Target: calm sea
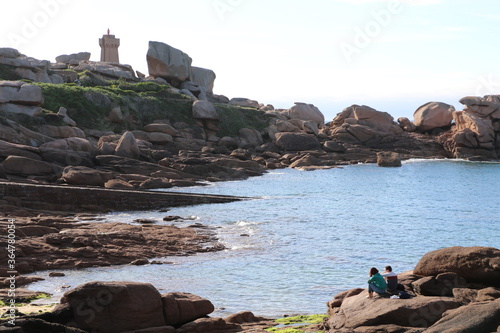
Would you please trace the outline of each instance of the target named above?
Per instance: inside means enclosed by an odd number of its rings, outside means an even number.
[[[151,218],[161,220],[166,215],[177,215],[196,219],[174,224],[184,226],[197,222],[214,227],[220,239],[228,247],[226,251],[186,257],[166,258],[172,265],[131,266],[65,271],[66,277],[53,278],[31,285],[30,289],[47,291],[59,296],[64,292],[63,285],[75,287],[79,284],[94,280],[116,280],[150,282],[162,292],[177,291],[189,292],[210,299],[218,309],[216,315],[222,316],[247,309],[259,315],[272,316],[300,313],[325,313],[327,302],[338,292],[357,287],[365,287],[369,268],[374,266],[380,269],[389,264],[397,273],[413,269],[421,256],[432,250],[452,246],[485,246],[500,247],[500,164],[457,161],[428,161],[414,160],[405,162],[401,168],[380,168],[375,165],[360,165],[310,172],[289,169],[273,171],[263,176],[241,181],[218,183],[203,187],[178,189],[183,192],[209,193],[255,197],[251,200],[225,204],[218,204],[176,208],[167,213],[152,212],[118,213],[106,215],[107,221],[131,222],[137,218]],[[43,272],[35,274],[46,277],[49,273]]]

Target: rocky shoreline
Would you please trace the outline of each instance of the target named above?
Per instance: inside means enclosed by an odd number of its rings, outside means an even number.
[[[360,333],[384,332],[390,333],[499,332],[500,325],[500,250],[495,248],[475,247],[452,247],[429,252],[421,258],[414,270],[397,275],[400,283],[410,297],[406,299],[383,296],[367,299],[367,289],[358,288],[339,293],[327,305],[327,314],[322,323],[313,325],[302,325],[299,332]],[[1,328],[2,332],[32,333],[47,332],[97,332],[118,333],[123,332],[202,333],[263,332],[278,325],[274,320],[254,316],[251,312],[242,312],[223,318],[216,318],[208,316],[215,310],[213,304],[208,300],[192,294],[175,292],[160,294],[151,284],[132,282],[95,282],[86,283],[66,292],[58,306],[49,312],[36,315],[23,315],[17,318],[14,326]],[[294,327],[281,327],[282,331]],[[274,332],[280,332],[280,328],[274,328]]]
[[[19,236],[16,258],[18,271],[23,274],[43,270],[149,263],[148,258],[183,255],[224,249],[211,231],[198,224],[186,228],[149,224],[136,225],[90,223],[79,212],[105,211],[116,208],[109,203],[119,201],[114,190],[124,190],[122,197],[133,197],[132,192],[146,197],[151,189],[201,185],[210,182],[244,179],[261,175],[269,170],[289,167],[304,170],[313,170],[359,163],[377,163],[381,166],[401,167],[401,160],[416,158],[432,159],[455,158],[483,161],[497,160],[500,153],[500,96],[462,97],[463,111],[456,111],[451,105],[430,101],[415,110],[413,122],[406,118],[395,120],[387,113],[362,105],[350,105],[327,123],[322,112],[312,104],[298,103],[288,109],[278,109],[247,98],[230,98],[212,93],[216,74],[209,70],[193,67],[186,54],[165,44],[153,42],[148,51],[149,78],[127,65],[89,61],[90,54],[77,54],[60,57],[53,63],[28,57],[13,49],[0,48],[0,185],[13,184],[24,192],[2,192],[0,229],[5,233],[9,219],[14,219]],[[463,268],[473,266],[474,272],[489,271],[498,282],[498,249],[474,249],[480,254],[463,264],[457,257],[455,266],[445,266],[434,271],[418,270],[400,276],[407,289],[416,296],[410,300],[381,299],[367,302],[361,289],[339,294],[328,306],[328,319],[319,327],[310,329],[331,332],[476,332],[478,327],[494,331],[498,314],[498,285],[489,280],[472,281]],[[244,312],[229,318],[205,318],[211,311],[210,302],[191,295],[160,295],[152,286],[135,283],[95,283],[68,292],[59,308],[52,313],[20,319],[17,327],[0,330],[8,332],[38,332],[41,326],[47,332],[81,332],[92,330],[103,332],[259,332],[273,323]],[[109,331],[109,317],[98,316],[119,313],[127,320],[148,307],[135,308],[135,292],[150,294],[156,303],[138,323]],[[104,311],[94,311],[91,325],[79,316],[82,309],[91,309],[97,303]],[[37,185],[51,187],[52,192],[37,195],[25,189]],[[463,319],[470,311],[481,318],[476,324]],[[116,296],[103,304],[97,291]],[[84,202],[81,186],[88,197],[97,197],[92,203]],[[191,314],[180,321],[167,319],[184,315],[182,308]],[[33,282],[21,276],[15,279],[20,284]],[[56,196],[68,198],[65,203],[52,201]],[[457,248],[445,258],[465,252]],[[7,270],[2,267],[1,276],[8,278]],[[464,327],[454,331],[447,326]],[[6,251],[0,258],[7,261]],[[414,312],[421,317],[411,319]]]

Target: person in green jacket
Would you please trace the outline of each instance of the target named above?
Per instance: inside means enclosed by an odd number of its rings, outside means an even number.
[[[369,294],[366,298],[372,298],[373,296],[373,292],[376,292],[378,294],[382,294],[386,293],[387,286],[386,282],[384,278],[379,272],[377,268],[373,267],[371,267],[369,275],[370,275],[370,279],[368,281],[368,290]]]

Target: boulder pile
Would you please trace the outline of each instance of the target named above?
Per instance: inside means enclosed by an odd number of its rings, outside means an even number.
[[[114,333],[154,332],[171,333],[216,332],[241,332],[244,325],[251,323],[255,327],[271,326],[270,321],[264,318],[258,317],[249,312],[243,312],[231,315],[225,318],[212,318],[208,317],[215,309],[213,304],[207,299],[188,293],[173,292],[162,294],[152,285],[147,283],[123,282],[99,282],[95,281],[83,284],[65,293],[59,305],[51,312],[36,316],[16,319],[16,332],[29,333],[39,332],[42,327],[44,332],[72,332],[76,333],[87,332]]]
[[[459,102],[465,105],[464,111],[459,111],[453,112],[453,118],[456,125],[451,142],[451,148],[456,158],[472,158],[489,160],[498,158],[500,151],[500,95],[490,95],[482,97],[464,97]]]
[[[441,332],[496,332],[500,326],[500,250],[495,248],[475,247],[453,247],[432,251],[423,256],[413,271],[398,274],[399,281],[411,297],[410,299],[377,297],[367,300],[367,290],[359,288],[337,294],[332,301],[328,302],[328,318],[323,325],[326,332],[351,333],[388,332],[428,333]]]

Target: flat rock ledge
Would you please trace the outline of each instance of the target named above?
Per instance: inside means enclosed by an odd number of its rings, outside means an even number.
[[[26,208],[53,211],[90,211],[97,212],[120,211],[138,211],[199,204],[216,203],[225,203],[245,199],[241,197],[219,195],[197,194],[174,192],[162,192],[142,190],[109,189],[79,186],[69,186],[0,182],[0,201],[3,205],[3,212],[9,211],[9,207]]]
[[[15,222],[18,239],[16,243],[16,269],[21,274],[47,270],[81,268],[131,264],[149,264],[148,259],[171,256],[187,256],[197,253],[224,250],[224,246],[218,242],[212,230],[200,224],[195,224],[185,228],[180,228],[172,225],[152,224],[133,225],[124,223],[117,223],[83,222],[78,216],[68,217],[45,217],[16,217]],[[0,229],[3,234],[7,234],[7,228],[9,218],[0,218]],[[4,278],[8,276],[6,268],[2,266],[0,273]],[[7,240],[3,239],[0,243],[2,247],[7,247]],[[6,287],[7,280],[2,285]],[[16,280],[21,281],[19,276]]]

